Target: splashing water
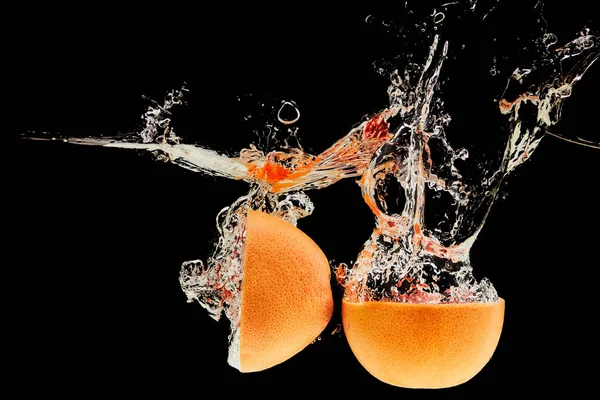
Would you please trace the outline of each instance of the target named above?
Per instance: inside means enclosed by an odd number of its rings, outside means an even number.
[[[209,175],[247,181],[250,185],[249,193],[239,198],[231,205],[221,210],[217,217],[217,226],[220,236],[212,256],[208,258],[206,267],[200,259],[183,263],[180,274],[180,284],[189,301],[197,301],[217,321],[224,312],[231,323],[229,364],[239,369],[239,329],[246,213],[251,209],[269,213],[296,225],[299,218],[311,215],[314,206],[303,190],[324,188],[344,178],[361,176],[368,165],[374,152],[389,138],[387,119],[392,117],[400,110],[398,106],[384,110],[361,124],[316,157],[304,152],[299,148],[289,147],[287,139],[283,150],[270,151],[266,154],[253,145],[241,150],[238,157],[230,158],[204,148],[183,144],[170,125],[170,109],[175,105],[182,103],[184,89],[170,92],[163,105],[153,102],[144,115],[145,127],[139,134],[100,138],[63,138],[68,143],[143,150],[153,153],[158,160],[171,162],[187,169]],[[301,115],[293,102],[284,102],[277,116],[288,124],[296,122]],[[289,114],[289,107],[294,107],[291,119],[284,119],[283,113]],[[48,140],[47,138],[31,137],[36,140]]]
[[[401,75],[396,69],[390,76],[389,105],[363,122],[320,154],[311,156],[297,142],[297,130],[291,126],[301,117],[298,108],[292,100],[283,102],[276,118],[288,128],[289,136],[281,147],[262,150],[251,144],[235,157],[229,157],[208,149],[182,143],[172,127],[171,108],[183,104],[185,88],[169,92],[163,104],[153,102],[143,116],[144,128],[137,134],[103,138],[65,138],[70,143],[141,150],[153,153],[157,159],[170,162],[195,172],[249,182],[249,192],[220,211],[216,219],[220,236],[213,253],[206,261],[196,260],[183,263],[180,274],[180,284],[189,302],[197,302],[217,321],[223,314],[231,321],[229,364],[239,369],[239,323],[244,261],[245,221],[248,210],[265,211],[296,225],[298,220],[313,213],[314,206],[304,191],[324,188],[344,178],[358,178],[364,200],[375,216],[375,229],[350,269],[345,263],[336,268],[338,281],[345,289],[344,298],[349,301],[389,301],[423,303],[497,302],[498,294],[489,279],[475,280],[468,254],[484,223],[505,177],[530,157],[544,135],[559,121],[562,103],[600,53],[600,39],[587,33],[553,51],[557,38],[548,34],[543,39],[549,55],[540,66],[515,69],[498,104],[500,113],[506,116],[510,129],[499,167],[484,171],[484,179],[474,182],[461,173],[460,163],[470,158],[467,149],[452,149],[444,133],[450,119],[437,92],[438,83],[450,44],[435,36],[424,65],[410,64]],[[426,205],[433,198],[444,198],[450,206],[443,219],[428,224]],[[400,187],[403,209],[395,211],[391,199],[394,189]],[[433,23],[438,26],[447,18],[443,12],[433,13]],[[576,60],[571,68],[565,69],[562,62]],[[476,1],[469,1],[470,10],[475,10]]]
[[[394,92],[391,100],[401,104],[410,99],[411,108],[399,115],[402,119],[394,136],[378,150],[362,178],[361,183],[364,198],[376,217],[376,229],[365,245],[352,269],[344,264],[337,269],[338,281],[346,287],[345,299],[349,301],[391,301],[424,303],[495,302],[499,296],[490,281],[484,278],[479,282],[474,278],[469,258],[469,251],[482,227],[503,180],[512,171],[530,157],[547,131],[558,122],[563,101],[569,96],[574,85],[598,57],[600,49],[600,41],[597,37],[585,35],[552,52],[550,59],[538,69],[515,70],[499,103],[500,112],[509,118],[510,133],[499,169],[489,171],[478,187],[466,184],[454,162],[469,157],[465,149],[453,150],[445,138],[444,129],[449,120],[441,111],[440,101],[435,102],[434,91],[447,51],[447,42],[439,49],[439,36],[435,37],[428,59],[421,71],[417,84],[412,88],[407,81]],[[426,190],[449,194],[452,204],[452,211],[446,220],[435,223],[449,227],[443,231],[426,226],[425,221]],[[398,182],[404,191],[405,204],[401,213],[391,213],[387,211],[386,197],[390,179]],[[574,67],[562,73],[562,61],[572,57],[580,57]],[[435,145],[444,162],[440,164],[433,164],[432,149]],[[547,74],[547,68],[553,68],[554,74]]]

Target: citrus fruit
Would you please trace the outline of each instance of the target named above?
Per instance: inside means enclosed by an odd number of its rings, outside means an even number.
[[[259,211],[249,211],[246,224],[246,239],[244,259],[244,273],[242,283],[239,336],[240,368],[241,372],[252,372],[264,370],[286,361],[299,352],[316,339],[328,324],[333,312],[333,301],[330,283],[330,266],[327,258],[317,244],[309,237],[294,225],[277,217]]]
[[[351,349],[362,366],[375,377],[384,382],[396,386],[408,388],[441,388],[459,385],[471,379],[488,363],[498,344],[504,319],[504,300],[500,298],[497,302],[435,304],[386,302],[350,302],[343,299],[342,306],[343,328]]]

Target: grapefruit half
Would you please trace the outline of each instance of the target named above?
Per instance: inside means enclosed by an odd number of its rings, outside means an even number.
[[[502,297],[496,302],[438,304],[383,302],[350,302],[343,299],[342,306],[343,328],[350,347],[362,366],[375,377],[384,382],[396,386],[408,388],[442,388],[455,386],[470,380],[488,363],[498,344],[504,319],[504,301]]]
[[[327,258],[317,244],[308,236],[292,224],[277,217],[259,211],[249,211],[246,224],[246,238],[244,260],[244,273],[242,283],[239,334],[239,364],[241,372],[255,372],[270,368],[287,360],[302,350],[317,338],[329,323],[333,310],[333,301],[330,283],[330,266]]]

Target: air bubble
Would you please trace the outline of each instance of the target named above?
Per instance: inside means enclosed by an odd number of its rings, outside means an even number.
[[[300,113],[299,110],[294,102],[284,101],[277,114],[278,120],[282,123],[288,125],[292,124],[298,121],[300,117]]]
[[[551,33],[545,33],[542,39],[543,44],[547,47],[549,47],[557,43],[558,40],[557,39],[556,35],[555,35]]]

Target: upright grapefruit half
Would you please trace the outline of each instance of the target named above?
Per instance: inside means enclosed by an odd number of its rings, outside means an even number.
[[[302,350],[319,336],[329,322],[333,311],[333,301],[330,283],[330,267],[326,256],[313,240],[293,225],[277,217],[261,212],[249,211],[246,224],[246,239],[244,259],[244,273],[242,283],[239,335],[240,372],[252,372],[264,370],[284,362]]]
[[[384,382],[396,386],[408,388],[442,388],[455,386],[470,380],[487,364],[495,350],[499,341],[504,317],[504,300],[500,298],[498,302],[476,303],[436,304],[384,302],[342,302],[342,314],[344,331],[351,349],[363,367],[375,377]]]

